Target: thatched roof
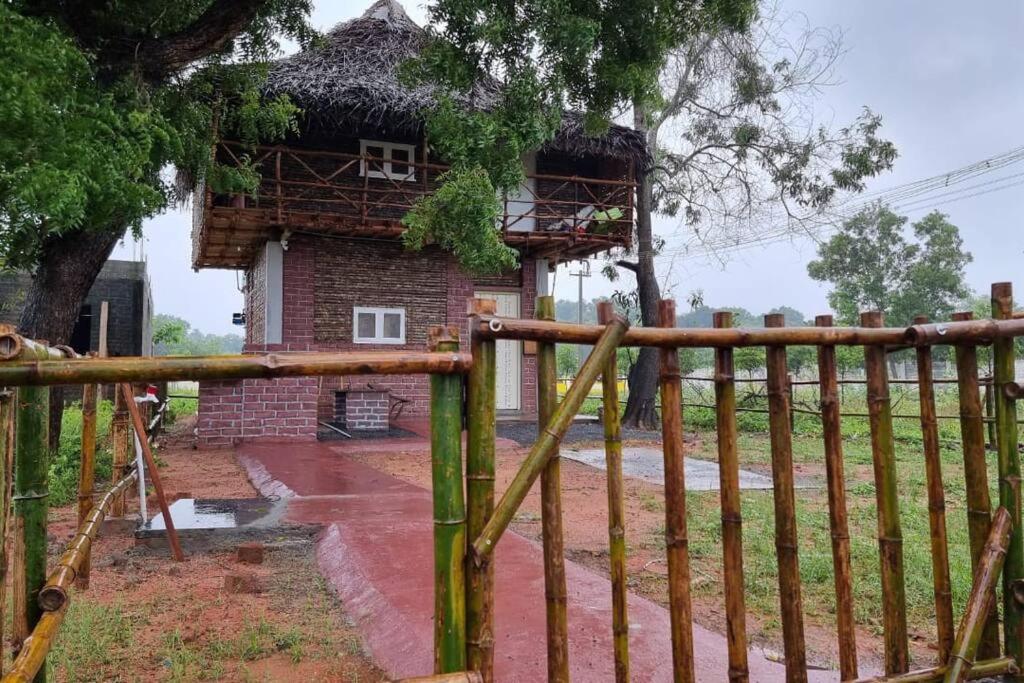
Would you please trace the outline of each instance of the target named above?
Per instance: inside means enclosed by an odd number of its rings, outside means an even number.
[[[400,81],[398,73],[401,64],[418,54],[426,39],[426,32],[410,19],[397,0],[378,0],[360,17],[340,24],[326,34],[321,44],[275,63],[270,70],[266,87],[268,95],[287,94],[305,113],[307,124],[322,127],[346,127],[362,130],[370,129],[399,134],[418,134],[423,125],[422,109],[432,101],[432,88],[426,85],[410,88]],[[648,158],[643,136],[632,129],[614,125],[604,136],[596,137],[585,135],[581,116],[571,114],[566,116],[561,129],[548,148],[574,154],[590,154],[631,159],[643,164]],[[497,85],[492,81],[484,81],[464,100],[465,105],[485,109],[496,104],[498,96]]]

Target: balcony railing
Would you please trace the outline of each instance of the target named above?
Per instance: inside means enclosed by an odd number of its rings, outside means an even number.
[[[447,167],[423,160],[385,159],[375,156],[276,146],[245,147],[234,142],[219,143],[216,156],[220,163],[256,169],[262,179],[256,192],[249,195],[207,195],[206,208],[245,214],[252,220],[280,225],[290,225],[323,222],[400,228],[400,220],[419,198],[436,190]],[[528,174],[527,181],[516,196],[503,197],[500,227],[510,237],[558,233],[607,236],[610,242],[627,243],[631,237],[635,183],[629,180],[556,175]]]

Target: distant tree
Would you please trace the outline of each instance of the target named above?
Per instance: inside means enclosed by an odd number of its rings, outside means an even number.
[[[683,376],[691,374],[702,367],[702,359],[699,353],[700,350],[692,347],[685,347],[678,350],[680,372]]]
[[[566,344],[558,344],[556,347],[556,357],[557,373],[560,378],[571,377],[575,376],[579,367],[579,358],[576,345]]]
[[[836,346],[836,363],[839,376],[844,379],[851,373],[864,368],[864,354],[861,348],[850,346]]]
[[[734,350],[734,367],[738,370],[747,372],[748,377],[752,378],[755,372],[766,367],[766,360],[765,349],[762,347],[741,347]]]
[[[153,317],[155,354],[159,356],[174,355],[192,356],[207,355],[219,355],[240,353],[243,346],[242,336],[235,334],[218,335],[204,333],[191,327],[189,323],[181,318],[164,314],[158,314]]]
[[[799,375],[806,370],[816,366],[817,358],[817,354],[814,347],[806,346],[792,346],[787,348],[787,364],[789,372],[794,375]]]
[[[911,242],[905,236],[906,217],[899,216],[885,206],[875,205],[863,210],[845,222],[838,233],[819,247],[818,258],[807,265],[811,279],[832,284],[829,302],[843,324],[856,324],[861,310],[878,310],[884,313],[888,324],[899,326],[910,324],[916,315],[926,315],[935,320],[945,320],[969,294],[965,281],[964,267],[972,260],[971,254],[964,250],[958,228],[939,212],[933,212],[911,225],[914,238]]]

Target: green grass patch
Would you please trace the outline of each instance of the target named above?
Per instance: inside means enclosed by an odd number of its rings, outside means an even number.
[[[104,672],[127,656],[134,637],[134,624],[120,604],[102,605],[73,599],[47,661],[49,670],[60,675],[52,677],[70,683],[110,679]]]

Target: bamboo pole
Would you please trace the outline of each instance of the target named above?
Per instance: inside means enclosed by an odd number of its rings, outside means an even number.
[[[46,582],[46,573],[49,451],[48,437],[49,388],[24,387],[19,390],[16,420],[16,448],[14,482],[15,551],[14,574],[15,608],[13,637],[17,650],[29,635],[39,620],[41,613],[37,600],[39,591]],[[44,668],[35,678],[38,683],[45,683],[46,674]]]
[[[24,641],[21,648],[12,664],[12,669],[2,678],[2,683],[25,683],[45,681],[46,677],[46,658],[56,637],[57,633],[66,613],[66,608],[55,611],[43,613],[33,631]]]
[[[916,351],[923,450],[927,489],[933,582],[937,636],[937,658],[940,663],[947,661],[954,641],[954,629],[951,584],[948,551],[948,542],[945,512],[945,500],[941,468],[939,436],[934,393],[932,347],[920,346]],[[927,317],[922,316],[915,318],[915,324],[927,324]]]
[[[686,501],[682,411],[682,392],[677,349],[664,349],[660,350],[660,389],[665,481],[665,537],[668,566],[669,599],[674,681],[693,683],[694,677],[692,616],[688,535],[686,520]],[[660,300],[658,310],[660,328],[674,327],[676,323],[675,304],[673,300]]]
[[[885,349],[879,346],[865,346],[865,369],[867,381],[867,401],[869,411],[878,521],[878,536],[882,593],[885,672],[891,676],[909,671],[909,661],[901,526],[900,522],[891,407],[888,385],[887,359]],[[865,327],[881,327],[884,321],[881,312],[866,312],[861,314],[861,324]]]
[[[557,447],[589,393],[609,355],[613,355],[628,327],[628,323],[624,319],[616,317],[615,321],[607,326],[605,333],[594,347],[567,393],[500,500],[482,532],[472,544],[473,560],[479,563],[490,555],[552,453]]]
[[[81,454],[78,499],[78,521],[80,526],[84,523],[92,508],[95,478],[95,469],[97,422],[97,406],[98,384],[86,384],[82,390],[82,419]],[[89,588],[89,574],[90,566],[89,557],[87,553],[77,574],[77,586],[83,590]]]
[[[989,341],[993,339],[1024,335],[1024,319],[990,321],[965,323],[952,322],[941,324],[942,333],[937,326],[924,331],[913,328],[816,327],[766,328],[734,328],[728,329],[700,328],[670,329],[644,327],[631,329],[622,340],[622,346],[648,346],[666,348],[695,347],[745,347],[803,345],[815,346],[822,345],[855,346],[871,345],[897,347],[976,340]],[[484,318],[478,324],[480,332],[485,338],[542,341],[554,343],[593,344],[601,334],[601,326],[524,319]]]
[[[944,677],[945,683],[958,683],[967,680],[975,659],[989,612],[995,611],[994,591],[1006,556],[1008,541],[1012,526],[1010,516],[1006,508],[1000,507],[996,511],[979,566],[973,577],[973,584],[948,662],[949,666]]]
[[[466,546],[466,511],[463,497],[461,440],[462,424],[462,380],[457,375],[431,375],[431,449],[434,534],[434,674],[464,671],[466,667],[466,588],[464,571]],[[458,328],[440,326],[429,329],[429,348],[438,355],[458,353],[459,340]]]
[[[1015,380],[1014,343],[1012,339],[999,339],[993,343],[993,381],[996,423],[1000,505],[1006,508],[1010,516],[1012,528],[1003,574],[1003,609],[1005,653],[1014,657],[1019,667],[1024,659],[1024,626],[1022,622],[1024,607],[1019,599],[1018,583],[1024,578],[1024,536],[1022,530],[1020,478],[1021,469],[1016,418],[1017,414],[1015,401],[1006,395],[1005,388]],[[993,284],[991,290],[992,318],[1003,321],[1013,318],[1013,301],[1012,284],[1006,282]]]
[[[122,382],[119,387],[140,445],[145,463],[150,475],[164,522],[172,555],[175,560],[180,562],[185,560],[164,492],[160,475],[148,441],[144,424],[130,385]],[[145,492],[145,482],[140,480],[138,484],[140,491]]]
[[[115,383],[114,388],[113,413],[111,420],[110,432],[112,455],[112,484],[118,481],[124,476],[129,460],[129,441],[130,435],[129,418],[124,395]],[[113,517],[123,517],[125,513],[126,497],[123,491],[114,501],[111,513]],[[139,486],[144,486],[144,482],[140,482]]]
[[[790,429],[787,384],[787,360],[786,347],[776,345],[766,347],[766,368],[775,516],[775,539],[778,561],[780,610],[783,632],[786,678],[788,683],[807,683],[806,659],[799,566],[792,452],[792,434]],[[765,328],[782,328],[785,323],[783,314],[769,314],[764,317]]]
[[[727,637],[729,664],[729,681],[743,683],[749,680],[744,591],[744,573],[742,549],[742,521],[737,444],[736,403],[733,351],[730,347],[715,350],[715,384],[718,457],[720,474],[720,495],[723,555],[724,597],[727,625]],[[733,324],[732,312],[714,313],[713,323],[716,328],[731,328]]]
[[[4,642],[4,635],[7,599],[8,551],[7,553],[9,531],[14,443],[14,426],[16,390],[0,389],[0,467],[3,471],[0,475],[0,645]],[[0,659],[0,674],[4,668]]]
[[[627,598],[628,594],[625,531],[626,518],[624,500],[624,485],[622,467],[622,450],[621,421],[617,381],[618,376],[616,354],[611,354],[602,369],[603,432],[605,444],[608,504],[609,560],[612,589],[612,628],[616,683],[629,683],[629,630]],[[609,324],[614,319],[614,308],[612,302],[598,302],[597,307],[598,323]]]
[[[944,664],[940,666],[925,669],[921,669],[893,676],[881,676],[858,679],[855,683],[941,683],[949,666]],[[1013,659],[1009,657],[1003,657],[995,659],[979,661],[973,666],[966,680],[986,679],[1006,674],[1015,675],[1020,672]]]
[[[50,612],[63,608],[68,599],[68,593],[71,586],[79,577],[91,554],[91,547],[97,536],[101,525],[114,500],[130,486],[137,478],[137,471],[132,471],[110,488],[96,506],[92,507],[86,517],[80,524],[75,534],[55,567],[50,573],[45,584],[39,593],[38,603],[43,610]]]
[[[467,372],[472,362],[471,355],[463,353],[437,354],[418,352],[367,351],[363,352],[295,352],[197,357],[173,357],[91,358],[55,360],[9,360],[0,362],[0,386],[138,382],[314,376],[384,374],[442,374]]]
[[[853,610],[853,586],[841,426],[841,407],[839,398],[835,346],[818,346],[819,389],[826,472],[836,605],[837,635],[841,681],[855,680],[858,675],[856,632]],[[815,325],[819,327],[831,327],[833,323],[832,315],[816,316]]]
[[[556,445],[540,475],[541,489],[541,514],[545,589],[548,681],[553,682],[569,682],[567,602],[562,516],[559,451]],[[537,386],[538,424],[541,429],[550,422],[558,406],[556,349],[554,344],[543,342],[537,344]],[[536,318],[543,320],[555,320],[554,296],[541,296],[536,299]]]
[[[976,345],[963,343],[955,346],[954,350],[957,373],[959,409],[965,480],[968,533],[972,567],[972,572],[977,572],[985,543],[989,535],[992,515],[986,459],[985,427],[979,387],[979,373]],[[986,659],[1000,656],[998,614],[994,610],[989,616],[979,651],[979,657]],[[972,312],[959,312],[952,315],[954,321],[969,321],[974,317]]]
[[[494,341],[481,339],[479,334],[471,334],[471,350],[474,361],[469,373],[467,387],[468,395],[466,475],[467,509],[467,538],[472,539],[478,536],[493,512],[494,504],[496,416],[496,350]],[[467,665],[470,670],[479,672],[482,681],[489,683],[493,680],[494,637],[493,633],[494,587],[494,567],[489,558],[481,564],[466,561],[466,611]],[[496,302],[491,299],[471,299],[469,303],[470,329],[476,316],[495,313]]]
[[[431,676],[407,678],[395,682],[397,683],[484,683],[485,679],[481,674],[475,671],[458,672]]]

